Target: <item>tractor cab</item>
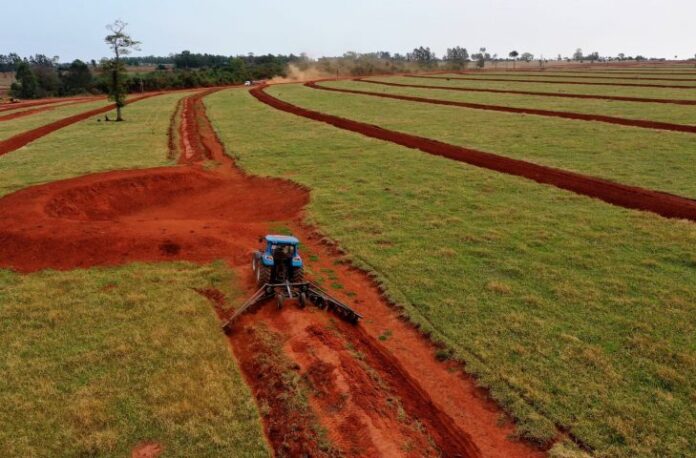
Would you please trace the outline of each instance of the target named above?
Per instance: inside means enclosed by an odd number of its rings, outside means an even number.
[[[256,251],[253,256],[252,263],[252,267],[256,274],[259,286],[265,283],[301,282],[303,278],[303,262],[299,252],[299,241],[296,237],[281,235],[267,235],[259,240],[264,244],[263,250]]]

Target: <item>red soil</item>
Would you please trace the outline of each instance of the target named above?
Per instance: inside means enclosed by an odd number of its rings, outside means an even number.
[[[133,449],[131,453],[131,458],[157,458],[163,453],[164,449],[161,444],[154,442],[150,441],[139,444],[135,447]]]
[[[357,292],[357,298],[340,296],[369,317],[358,328],[333,319],[330,315],[310,307],[302,311],[290,306],[280,312],[270,305],[242,317],[230,340],[245,376],[259,400],[270,402],[264,426],[277,455],[292,455],[296,452],[320,455],[308,415],[296,415],[279,402],[284,396],[282,370],[258,364],[268,350],[254,332],[261,319],[280,337],[284,353],[297,365],[297,371],[312,385],[310,404],[332,440],[346,456],[402,455],[415,456],[489,456],[506,457],[543,455],[529,444],[506,439],[513,431],[512,425],[498,425],[501,413],[458,368],[435,361],[434,347],[392,310],[364,275],[345,266],[336,266],[330,250],[319,243],[319,236],[301,225],[302,209],[309,199],[308,191],[286,181],[245,176],[227,157],[206,117],[201,92],[182,103],[181,143],[186,166],[102,173],[24,189],[0,199],[0,266],[30,272],[46,268],[65,269],[141,261],[186,260],[202,262],[223,258],[232,266],[240,266],[240,278],[246,278],[248,290],[254,289],[248,268],[249,252],[259,235],[267,233],[271,224],[289,225],[319,259],[310,263],[311,269],[333,269],[347,291]],[[206,290],[200,293],[211,300],[220,314],[225,301],[217,291]],[[221,164],[214,170],[203,169],[198,162],[209,157]],[[387,325],[393,334],[383,345],[377,339]]]
[[[543,92],[529,91],[488,89],[478,88],[468,88],[452,86],[443,86],[421,85],[397,83],[356,78],[355,80],[360,82],[391,86],[453,91],[495,93],[525,95],[586,99],[624,101],[630,102],[653,103],[659,103],[683,105],[696,105],[696,100],[672,99],[662,99],[620,96],[596,95]]]
[[[81,101],[98,100],[100,96],[86,96],[84,97],[54,98],[27,101],[12,103],[0,104],[0,112],[10,111],[25,108],[56,104],[74,101]]]
[[[416,102],[460,107],[501,112],[530,114],[535,115],[587,121],[595,121],[628,126],[654,129],[696,133],[696,126],[684,125],[654,121],[632,119],[601,115],[527,108],[519,108],[504,106],[452,101],[401,95],[395,95],[369,91],[365,91],[328,87],[319,85],[315,82],[307,82],[305,86],[316,89],[345,93],[349,93]]]
[[[508,82],[538,83],[549,84],[585,85],[612,86],[637,87],[678,89],[695,90],[696,86],[687,86],[655,84],[625,83],[597,82],[558,81],[550,80],[524,79],[494,78],[484,77],[480,78],[472,77],[449,77],[439,76],[417,75],[409,75],[410,77],[417,78],[442,79],[447,80],[462,80],[485,81]]]
[[[52,110],[60,107],[77,104],[84,103],[97,100],[96,98],[90,98],[90,99],[74,101],[61,104],[60,105],[52,104],[46,106],[42,106],[35,108],[23,111],[15,112],[14,111],[6,115],[0,116],[0,121],[7,121],[43,112]]]
[[[280,100],[265,92],[266,85],[251,89],[252,95],[262,102],[280,110],[310,119],[326,123],[336,127],[394,143],[492,170],[523,177],[588,196],[598,198],[610,203],[628,208],[650,211],[667,217],[682,218],[696,221],[696,201],[686,198],[669,194],[621,184],[589,176],[466,148],[426,138],[385,129],[375,125],[360,122],[305,109]]]
[[[106,106],[74,115],[16,135],[0,142],[0,156],[18,149],[35,140],[46,135],[62,128],[86,119],[92,116],[108,112],[114,109],[115,105],[111,104]],[[159,93],[150,93],[132,98],[128,101],[129,104],[161,94]]]

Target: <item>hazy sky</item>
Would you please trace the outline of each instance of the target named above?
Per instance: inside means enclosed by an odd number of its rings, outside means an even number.
[[[312,57],[341,54],[349,50],[361,52],[384,50],[403,53],[419,45],[430,46],[440,57],[448,47],[459,45],[474,51],[484,45],[490,52],[505,55],[512,49],[550,57],[571,55],[578,46],[588,53],[597,50],[601,55],[634,54],[662,57],[692,57],[696,52],[696,0],[349,0],[249,0],[245,1],[203,0],[38,0],[31,2],[3,0],[0,9],[0,53],[16,52],[22,55],[41,53],[60,56],[62,60],[99,58],[108,54],[103,39],[106,24],[119,17],[128,22],[131,35],[143,42],[141,54],[165,55],[183,50],[221,54],[307,53]]]

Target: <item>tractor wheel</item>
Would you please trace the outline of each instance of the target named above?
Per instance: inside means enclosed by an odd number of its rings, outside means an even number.
[[[257,265],[256,274],[257,286],[260,287],[265,284],[270,282],[271,274],[271,267],[264,265],[260,263]]]
[[[300,308],[305,308],[307,301],[307,296],[305,292],[301,292],[299,295],[299,296],[298,300]]]
[[[295,268],[292,273],[291,278],[291,282],[294,283],[300,283],[304,281],[304,275],[303,268],[301,267],[299,268]]]

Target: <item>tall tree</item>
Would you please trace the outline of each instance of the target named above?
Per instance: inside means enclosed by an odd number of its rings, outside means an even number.
[[[458,68],[465,67],[469,60],[469,54],[466,48],[455,46],[457,47],[447,49],[446,59],[450,66]]]
[[[477,66],[482,69],[485,67],[485,63],[487,56],[485,47],[481,47],[479,51],[480,51],[477,62]]]
[[[36,97],[37,89],[37,80],[28,63],[24,61],[20,61],[17,65],[16,76],[15,75],[16,81],[11,87],[13,96],[27,99]]]
[[[105,69],[110,76],[108,85],[109,99],[115,102],[117,111],[117,116],[116,121],[123,121],[121,110],[125,104],[127,90],[125,82],[126,76],[125,67],[120,57],[128,55],[134,50],[140,50],[139,46],[140,42],[135,40],[124,31],[128,24],[119,19],[112,24],[106,26],[111,33],[105,37],[105,43],[110,47],[114,54],[114,58],[108,62]]]
[[[67,69],[61,76],[63,87],[63,93],[69,95],[83,93],[89,90],[92,84],[93,77],[89,69],[88,65],[80,60],[74,60]]]
[[[509,57],[513,60],[513,70],[515,67],[515,61],[516,59],[519,55],[518,51],[514,50],[509,53]]]

